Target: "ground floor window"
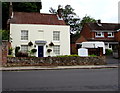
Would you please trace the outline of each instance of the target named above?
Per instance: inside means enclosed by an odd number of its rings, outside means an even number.
[[[53,51],[56,55],[60,55],[60,45],[54,45],[53,50]]]
[[[28,45],[21,45],[21,51],[24,52],[28,52]]]

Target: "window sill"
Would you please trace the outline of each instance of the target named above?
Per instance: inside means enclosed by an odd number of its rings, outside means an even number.
[[[108,36],[108,38],[114,38],[114,36]]]
[[[60,43],[60,41],[52,41],[55,43]]]
[[[19,40],[22,42],[28,42],[28,40]]]
[[[96,36],[96,38],[104,38],[104,36]]]

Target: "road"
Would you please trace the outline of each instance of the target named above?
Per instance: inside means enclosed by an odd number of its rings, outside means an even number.
[[[2,72],[3,78],[3,91],[114,91],[118,90],[118,69],[116,68],[112,68],[110,69],[76,69],[58,70],[47,70],[29,71],[7,71]]]

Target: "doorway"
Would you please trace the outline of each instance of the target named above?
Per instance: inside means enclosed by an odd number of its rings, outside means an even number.
[[[38,46],[38,57],[43,57],[44,54],[43,50],[44,52],[44,50],[43,46]]]

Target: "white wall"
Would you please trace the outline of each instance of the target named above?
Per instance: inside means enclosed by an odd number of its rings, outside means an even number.
[[[43,56],[48,56],[47,52],[46,54],[46,49],[47,49],[46,45],[49,45],[50,42],[53,42],[55,46],[56,45],[60,45],[60,55],[70,55],[70,35],[69,28],[70,30],[69,26],[53,25],[43,25],[27,24],[10,24],[10,35],[12,36],[10,36],[12,39],[12,47],[15,48],[15,46],[27,45],[28,43],[28,42],[32,41],[35,46],[35,41],[38,40],[42,40],[47,41],[47,43],[44,47],[45,51],[45,55]],[[26,41],[22,41],[21,38],[21,30],[28,30],[28,40]],[[60,31],[60,41],[58,42],[53,41],[53,31]],[[52,56],[56,55],[52,52],[51,55]],[[51,48],[52,50],[52,47]]]

